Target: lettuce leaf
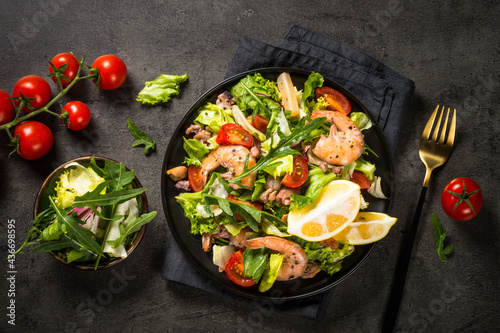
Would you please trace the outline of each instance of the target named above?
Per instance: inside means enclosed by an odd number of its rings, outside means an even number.
[[[146,81],[145,86],[139,93],[137,97],[137,101],[139,101],[143,104],[154,105],[166,103],[174,96],[178,95],[180,92],[180,84],[186,81],[188,78],[187,74],[181,75],[170,75],[162,74],[156,79],[152,81]]]
[[[375,164],[371,163],[372,162],[367,161],[360,157],[355,162],[355,170],[357,170],[361,172],[366,175],[369,179],[371,183],[374,181],[374,174],[376,169]]]
[[[310,242],[298,237],[294,236],[292,240],[301,246],[304,250],[306,254],[309,259],[314,261],[318,261],[320,266],[321,270],[325,271],[327,274],[332,275],[337,272],[341,269],[341,260],[350,255],[354,250],[354,246],[345,244],[340,245],[339,249],[335,250],[329,247],[322,246],[319,242]]]
[[[280,101],[282,100],[276,82],[265,79],[259,72],[253,75],[248,75],[240,80],[238,83],[231,88],[231,94],[235,99],[237,106],[243,111],[252,110],[252,114],[259,114],[265,118],[269,118],[269,111],[275,109],[281,109]]]
[[[372,123],[371,121],[365,113],[361,112],[350,112],[349,116],[360,130],[362,131],[368,129],[372,127]]]
[[[183,147],[188,155],[185,159],[185,164],[190,165],[201,166],[201,164],[206,155],[211,151],[206,147],[199,141],[195,139],[186,139],[186,137],[183,137],[184,142]]]
[[[268,268],[263,272],[262,279],[259,286],[259,291],[264,292],[270,289],[276,280],[280,268],[283,261],[283,255],[275,253],[277,254],[271,254],[269,258],[269,263]]]
[[[201,235],[205,232],[211,233],[215,232],[218,226],[213,217],[204,218],[198,213],[197,208],[198,204],[202,204],[202,192],[183,192],[176,197],[177,202],[180,204],[184,211],[185,216],[190,220],[191,224],[191,233],[195,235]]]
[[[322,86],[324,82],[324,79],[322,75],[318,73],[312,72],[304,84],[304,87],[302,95],[302,99],[305,103],[306,102],[308,98],[312,96],[314,98],[315,89]]]
[[[59,209],[64,209],[72,206],[75,198],[95,189],[100,183],[104,182],[104,179],[98,175],[91,167],[87,168],[75,162],[76,163],[71,163],[66,166],[66,170],[61,174],[56,182],[54,201]]]
[[[225,110],[222,108],[212,103],[209,102],[198,110],[198,116],[194,119],[194,123],[207,127],[211,132],[216,133],[218,132],[221,126],[227,123],[235,123],[230,111]]]

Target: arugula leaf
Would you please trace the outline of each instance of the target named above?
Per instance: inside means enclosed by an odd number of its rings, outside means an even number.
[[[122,163],[117,163],[106,159],[105,166],[105,170],[106,174],[105,179],[111,181],[111,185],[110,185],[108,190],[111,191],[121,189],[125,187],[132,182],[135,178],[135,170],[127,171],[125,167]]]
[[[134,124],[130,118],[128,118],[127,121],[128,128],[136,140],[133,142],[132,147],[135,147],[140,145],[144,145],[144,154],[147,155],[151,154],[156,148],[156,142],[148,137],[145,132],[141,131],[139,131],[138,126]]]
[[[111,244],[112,247],[115,248],[126,241],[127,237],[139,230],[140,230],[143,225],[149,223],[157,214],[156,210],[152,212],[140,215],[139,217],[135,217],[128,222],[127,226],[122,229],[120,233],[120,237],[112,241],[108,241],[107,243]],[[122,225],[119,226],[122,227]]]
[[[46,242],[43,243],[39,246],[33,249],[32,252],[47,252],[61,250],[66,248],[70,248],[79,249],[83,247],[80,243],[73,239],[72,239],[66,235],[62,234],[59,239]]]
[[[93,191],[85,193],[83,196],[76,197],[73,206],[79,208],[110,205],[117,204],[121,203],[133,198],[146,191],[146,188],[121,189],[101,194],[102,189],[108,185],[109,185],[111,181],[105,181],[97,186]]]
[[[453,246],[449,246],[444,249],[444,241],[447,235],[447,228],[443,233],[443,229],[440,221],[435,213],[431,213],[431,221],[434,231],[434,235],[436,243],[434,249],[438,256],[442,262],[447,262],[446,256],[453,250]]]
[[[305,139],[308,139],[310,132],[322,126],[327,119],[323,117],[317,118],[311,121],[306,124],[306,118],[302,117],[296,127],[291,132],[289,136],[285,136],[278,127],[277,132],[280,138],[280,141],[274,148],[272,143],[268,154],[260,158],[258,162],[250,169],[247,168],[247,162],[245,162],[245,167],[243,172],[239,176],[234,178],[229,181],[243,187],[241,180],[253,173],[273,164],[270,162],[275,162],[276,158],[293,154],[301,154],[296,150],[291,148],[292,145]]]
[[[79,219],[67,214],[67,210],[62,210],[58,208],[53,199],[49,196],[50,205],[52,206],[57,216],[57,221],[64,224],[68,233],[69,237],[74,237],[84,248],[89,250],[97,254],[102,255],[101,247],[93,238],[94,234],[90,231],[82,228],[79,225],[80,220]]]
[[[21,246],[15,253],[7,258],[11,258],[18,254],[23,253],[23,249],[29,246],[39,243],[42,238],[43,231],[55,218],[54,208],[50,207],[45,210],[39,213],[32,223],[32,227],[28,233],[27,238]]]

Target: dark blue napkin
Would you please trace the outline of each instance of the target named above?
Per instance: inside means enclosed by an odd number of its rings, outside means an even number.
[[[339,83],[356,95],[375,117],[382,128],[393,151],[396,147],[401,128],[414,90],[414,83],[363,52],[345,43],[299,26],[293,26],[277,47],[244,36],[227,70],[226,78],[251,69],[267,67],[289,67],[319,72],[325,77]],[[334,288],[313,296],[299,300],[273,303],[269,301],[261,302],[244,298],[223,289],[198,272],[187,260],[173,238],[171,238],[168,245],[163,272],[163,279],[180,283],[256,305],[261,309],[268,309],[287,314],[322,321],[335,290]]]

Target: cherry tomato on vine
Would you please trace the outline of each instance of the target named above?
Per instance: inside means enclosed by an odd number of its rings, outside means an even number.
[[[69,85],[73,81],[77,74],[79,67],[79,63],[77,58],[71,53],[60,53],[53,57],[51,63],[57,68],[67,64],[67,66],[63,73],[63,75],[69,80],[61,79],[62,86],[65,87]],[[54,73],[54,69],[49,64],[49,69],[50,73]],[[51,76],[52,80],[57,84],[57,80],[55,76]]]
[[[366,189],[370,188],[370,181],[368,177],[364,174],[360,172],[353,172],[352,177],[351,175],[350,181],[351,181],[359,185],[361,189]]]
[[[197,166],[191,165],[188,168],[188,180],[191,188],[194,192],[198,192],[202,190],[203,186],[201,174],[201,166]]]
[[[294,155],[293,168],[293,172],[284,176],[281,182],[284,186],[291,188],[297,188],[301,186],[306,182],[308,175],[308,167],[307,160],[303,156],[296,154],[298,155]]]
[[[53,144],[53,135],[50,129],[41,122],[28,120],[23,122],[16,126],[13,133],[14,137],[19,136],[19,141],[18,152],[25,160],[33,160],[41,157],[48,153]]]
[[[233,253],[231,257],[228,260],[226,264],[224,269],[229,279],[234,283],[240,286],[249,287],[255,285],[256,283],[254,280],[244,275],[243,250],[239,250],[238,252]]]
[[[91,118],[91,114],[89,109],[83,102],[77,101],[71,101],[64,106],[64,111],[68,112],[68,116],[67,120],[69,120],[69,125],[66,120],[65,125],[70,129],[75,131],[79,131],[84,129],[89,123]],[[63,112],[61,109],[61,115]],[[63,119],[63,123],[65,122]]]
[[[220,145],[232,144],[241,145],[250,149],[253,145],[253,139],[252,135],[241,126],[237,124],[231,123],[225,123],[220,129],[218,133],[216,138],[216,142]]]
[[[340,111],[347,115],[351,112],[351,106],[347,98],[343,94],[336,90],[332,88],[323,86],[325,87],[320,87],[315,90],[315,95],[316,99],[323,97],[329,103],[328,109],[333,110]]]
[[[482,192],[480,188],[476,182],[469,178],[463,177],[459,177],[450,181],[445,187],[442,193],[441,202],[443,209],[449,217],[457,221],[466,221],[476,217],[480,210],[481,210],[483,201]]]
[[[51,90],[50,86],[45,79],[39,76],[33,75],[27,75],[19,80],[15,85],[12,96],[15,97],[20,97],[20,93],[29,98],[36,98],[30,102],[31,106],[36,110],[37,110],[45,106],[51,99]],[[34,110],[30,110],[27,106],[23,106],[23,112],[30,113]],[[18,101],[14,101],[15,105],[19,106],[20,102]]]
[[[15,112],[15,108],[13,103],[10,99],[9,100],[10,96],[6,91],[0,89],[0,126],[4,124],[8,123],[14,118]]]
[[[112,55],[104,55],[97,58],[93,63],[91,67],[99,69],[99,74],[100,78],[99,83],[99,88],[106,90],[113,90],[119,88],[123,84],[126,79],[127,75],[127,68],[125,64],[122,59],[116,56]]]

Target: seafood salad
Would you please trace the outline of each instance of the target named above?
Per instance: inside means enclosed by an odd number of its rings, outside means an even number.
[[[376,155],[365,142],[363,132],[373,124],[363,112],[352,112],[349,100],[339,91],[323,85],[324,79],[320,73],[311,73],[300,90],[295,86],[289,73],[284,72],[275,80],[266,79],[259,73],[248,75],[218,96],[216,101],[208,102],[199,109],[196,117],[185,133],[183,146],[186,156],[183,164],[166,171],[180,193],[175,197],[191,224],[191,233],[200,236],[203,250],[212,253],[213,262],[234,283],[243,287],[258,285],[259,291],[264,292],[270,289],[276,281],[314,278],[320,271],[332,275],[341,270],[342,260],[352,253],[356,244],[344,230],[357,218],[360,209],[366,209],[369,203],[363,199],[365,192],[379,198],[385,198],[381,190],[380,178],[375,175],[376,166],[364,158],[369,154]]]

